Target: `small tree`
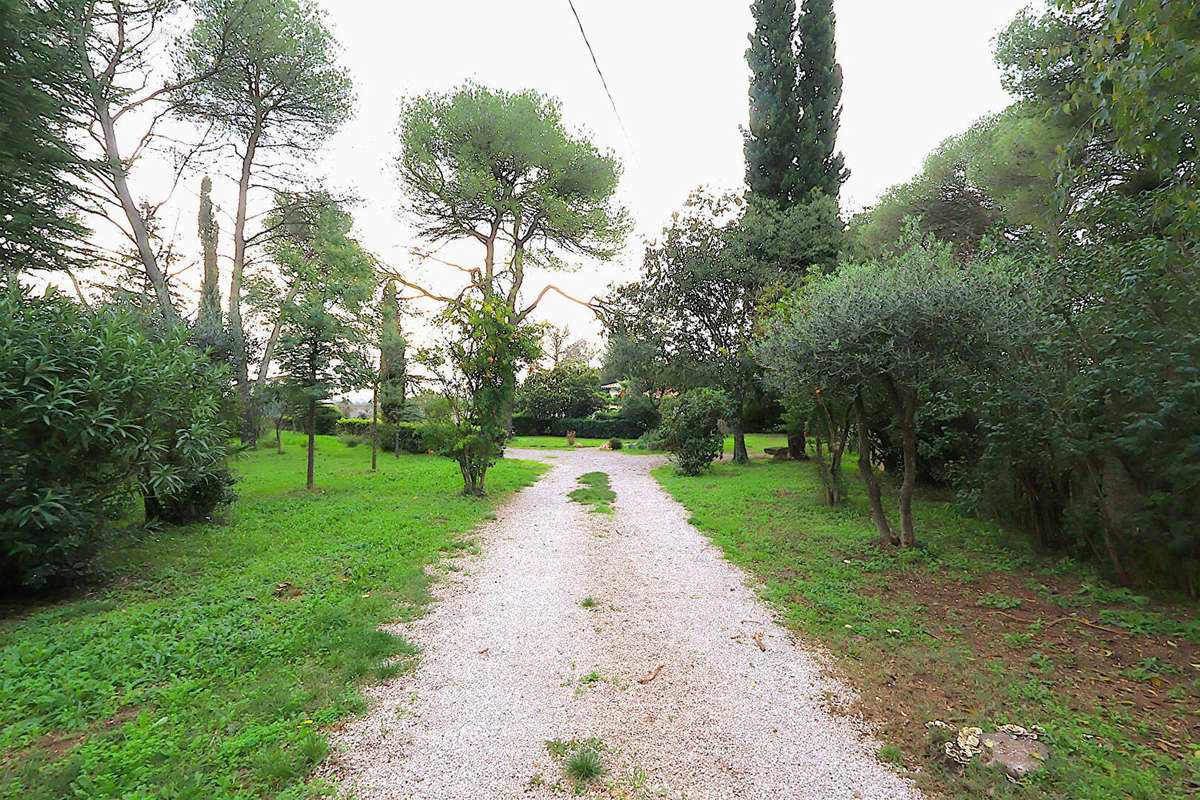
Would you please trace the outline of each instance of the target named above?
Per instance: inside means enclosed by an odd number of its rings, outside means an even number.
[[[400,423],[404,417],[408,380],[406,354],[407,344],[401,326],[401,311],[395,281],[388,281],[384,287],[381,308],[380,361],[378,399],[378,412],[386,422],[393,423],[394,437],[394,452],[397,459],[400,454],[400,427],[394,423]]]
[[[287,372],[287,388],[303,401],[308,439],[306,488],[313,489],[317,406],[337,391],[346,391],[366,385],[370,369],[365,347],[370,340],[365,311],[374,289],[374,268],[371,260],[349,233],[352,221],[349,214],[331,202],[310,220],[293,223],[274,247],[275,257],[297,287],[294,297],[284,304],[279,360]]]
[[[723,451],[724,438],[718,425],[731,413],[731,402],[726,394],[710,388],[699,388],[688,392],[681,396],[668,398],[663,404],[660,431],[664,445],[674,454],[679,474],[693,476],[698,475],[711,467],[712,462],[720,458]]]
[[[504,306],[495,300],[472,301],[464,300],[449,307],[441,316],[442,323],[454,333],[440,347],[423,350],[417,360],[435,377],[451,407],[451,415],[426,421],[423,425],[424,440],[440,454],[458,462],[464,483],[463,494],[484,496],[487,470],[502,456],[507,432],[508,409],[512,401],[512,384],[507,378],[523,364],[531,363],[541,356],[533,326],[520,327],[512,323]]]

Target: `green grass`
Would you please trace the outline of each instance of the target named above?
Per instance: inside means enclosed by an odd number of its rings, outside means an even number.
[[[765,456],[763,449],[767,447],[774,447],[787,446],[787,435],[769,433],[765,434],[753,433],[747,433],[745,436],[748,453],[751,458],[760,458]],[[724,453],[731,454],[734,448],[734,438],[731,434],[724,439]]]
[[[537,449],[565,450],[574,449],[569,446],[565,437],[553,436],[517,436],[508,440],[505,446],[514,448]],[[663,451],[652,451],[635,447],[634,440],[623,440],[623,447],[615,452],[633,455],[641,455],[661,453]],[[595,438],[576,438],[577,444],[582,447],[596,448],[610,440]]]
[[[591,506],[590,513],[596,513],[613,514],[611,503],[616,499],[616,494],[610,487],[607,474],[602,472],[589,472],[580,476],[578,480],[584,486],[571,492],[569,496],[572,501]]]
[[[379,473],[369,473],[369,449],[346,447],[332,437],[318,437],[317,493],[305,492],[302,437],[285,434],[286,455],[263,450],[247,455],[234,466],[244,475],[237,488],[241,498],[223,521],[166,531],[112,554],[116,580],[81,597],[35,608],[0,623],[0,798],[55,800],[62,798],[295,798],[320,793],[303,779],[329,751],[320,729],[364,708],[360,683],[394,676],[411,664],[417,651],[401,638],[376,630],[381,623],[418,614],[428,598],[425,567],[473,545],[465,534],[490,512],[495,500],[533,481],[545,467],[527,462],[501,461],[488,475],[492,501],[463,497],[456,465],[435,457],[381,455]]]
[[[572,449],[568,443],[565,437],[555,436],[515,436],[506,443],[507,447],[531,449]],[[577,446],[588,447],[599,447],[606,439],[577,437],[576,441]]]
[[[918,547],[910,550],[878,550],[857,474],[847,471],[848,501],[842,508],[821,505],[820,486],[812,463],[755,463],[742,467],[718,463],[712,472],[695,478],[679,476],[670,466],[655,470],[656,479],[692,513],[692,520],[736,563],[761,580],[762,594],[805,640],[819,642],[836,657],[840,671],[858,687],[864,713],[882,725],[883,759],[921,764],[920,783],[945,797],[1100,798],[1175,800],[1193,796],[1200,777],[1200,751],[1194,739],[1195,709],[1200,706],[1200,668],[1195,665],[1200,632],[1197,604],[1169,598],[1154,600],[1108,584],[1088,566],[1034,551],[1025,536],[993,522],[970,518],[921,491],[915,506]],[[1018,786],[974,765],[960,774],[946,767],[923,723],[937,717],[953,725],[1041,724],[1053,753],[1045,770]],[[894,495],[889,486],[886,507],[894,514]],[[1073,624],[1070,614],[1090,622]]]

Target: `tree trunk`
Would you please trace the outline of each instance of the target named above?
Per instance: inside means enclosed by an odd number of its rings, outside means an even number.
[[[877,543],[882,546],[888,546],[898,543],[889,526],[883,508],[879,483],[870,459],[869,429],[861,392],[856,393],[854,403],[858,441],[858,464],[861,475],[867,490],[870,510],[878,534]]]
[[[308,402],[308,411],[307,430],[308,436],[307,459],[307,470],[306,487],[311,491],[314,487],[315,436],[315,413],[316,403],[315,399],[310,398]]]
[[[147,225],[128,185],[126,167],[120,153],[114,121],[86,49],[81,42],[79,56],[89,87],[93,107],[103,135],[105,156],[114,190],[131,229],[139,258],[145,272],[153,287],[160,312],[169,326],[182,325],[182,320],[171,302],[164,275],[158,267],[156,257],[150,243]]]
[[[283,316],[282,311],[280,316],[276,318],[261,358],[254,388],[262,389],[266,383],[274,350],[277,345],[282,326]],[[281,306],[289,304],[293,301],[299,290],[299,286],[292,286],[286,295]]]
[[[281,439],[282,415],[277,418],[275,425],[275,428],[278,454],[283,454]]]
[[[806,443],[806,435],[802,432],[797,434],[789,434],[787,439],[788,455],[791,460],[807,460]]]
[[[240,305],[246,250],[246,237],[245,232],[249,187],[253,163],[260,131],[257,121],[247,141],[238,188],[238,199],[234,230],[234,249],[229,302],[229,319],[235,363],[235,377],[237,381],[239,396],[243,406],[243,415],[241,435],[242,442],[254,449],[255,445],[255,412],[248,372],[249,356]]]
[[[372,411],[372,464],[371,468],[372,472],[377,470],[378,430],[378,379],[373,386]]]
[[[734,440],[733,456],[732,457],[733,462],[739,464],[747,464],[749,460],[745,437],[744,426],[740,414],[732,421],[732,429]]]
[[[915,488],[918,465],[914,418],[917,399],[915,390],[909,389],[902,392],[901,417],[904,465],[903,478],[899,496],[899,505],[901,524],[901,547],[911,547],[915,545],[915,537],[912,514],[912,499]]]

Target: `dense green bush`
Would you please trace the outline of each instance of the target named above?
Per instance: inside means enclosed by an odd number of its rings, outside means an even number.
[[[622,401],[619,413],[620,418],[633,420],[641,423],[645,431],[658,424],[660,417],[659,411],[651,397],[644,393],[628,391]]]
[[[512,430],[513,434],[519,436],[548,435],[553,421],[549,419],[522,415],[514,415],[511,420]]]
[[[709,388],[698,388],[679,396],[667,398],[662,405],[662,424],[658,430],[667,449],[675,455],[678,473],[685,475],[698,475],[711,467],[711,463],[722,456],[724,437],[719,428],[719,423],[730,415],[731,407],[730,400],[725,393]]]
[[[603,405],[606,399],[600,388],[600,378],[597,370],[582,363],[569,361],[560,364],[549,370],[534,372],[517,388],[515,397],[516,409],[522,414],[541,418],[585,417]]]
[[[110,534],[112,521],[130,511],[130,502],[141,492],[148,516],[175,523],[197,519],[229,499],[230,477],[224,465],[228,432],[220,417],[221,385],[203,355],[188,345],[182,328],[158,342],[147,337],[133,316],[105,311],[91,312],[55,295],[37,299],[12,287],[0,291],[0,553],[0,586],[38,588],[75,583],[96,574],[98,553]]]
[[[623,441],[619,438],[615,438],[610,439],[608,443],[611,450],[619,450],[623,449],[624,445]]]

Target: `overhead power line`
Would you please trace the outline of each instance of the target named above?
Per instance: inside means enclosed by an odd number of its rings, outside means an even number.
[[[582,37],[609,101],[619,125],[632,150],[633,144],[619,111],[616,103],[598,62],[596,55],[587,35],[583,24],[573,0],[567,0],[578,26]]]

